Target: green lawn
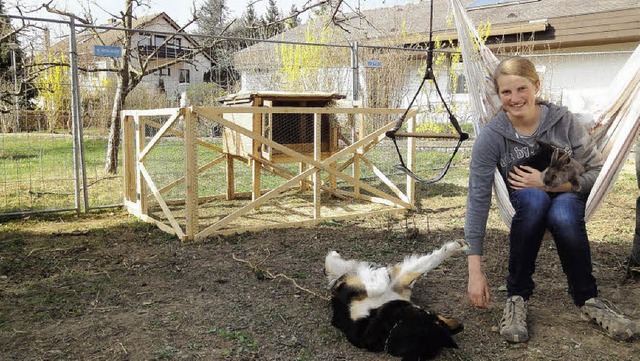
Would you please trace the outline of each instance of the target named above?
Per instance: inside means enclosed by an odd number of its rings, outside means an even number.
[[[21,134],[0,134],[0,213],[74,208],[75,204],[74,168],[72,139],[70,134],[25,133]],[[123,198],[122,152],[119,157],[120,165],[118,174],[105,174],[104,166],[107,143],[107,137],[86,137],[84,143],[85,164],[90,208],[120,204]],[[150,153],[145,164],[159,190],[184,176],[184,155],[183,140],[175,137],[164,137]],[[402,188],[406,176],[392,166],[399,164],[399,159],[390,141],[385,140],[366,154],[367,158]],[[226,190],[226,164],[222,162],[199,175],[199,197],[224,194]],[[416,173],[425,178],[431,178],[438,175],[450,155],[450,151],[429,151],[419,150],[416,154]],[[251,192],[251,170],[246,163],[235,161],[235,192]],[[221,155],[204,147],[198,147],[197,159],[199,168]],[[264,172],[261,185],[263,189],[272,189],[285,182],[283,178]],[[168,199],[183,199],[186,191],[182,183],[164,196]],[[377,187],[381,187],[369,168],[363,165],[361,178]],[[298,164],[280,164],[284,168],[295,175],[299,173]],[[217,146],[222,146],[220,139],[207,139]],[[338,163],[344,163],[348,157],[343,157]],[[344,172],[351,175],[351,166]]]

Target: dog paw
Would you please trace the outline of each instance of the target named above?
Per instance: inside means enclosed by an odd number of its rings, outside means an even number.
[[[459,239],[455,241],[455,242],[459,244],[461,252],[462,251],[467,251],[469,248],[469,244],[463,239]]]
[[[447,243],[444,245],[444,249],[449,252],[454,251],[460,251],[468,249],[468,247],[467,243],[463,240],[458,239],[460,240],[451,241]]]
[[[338,252],[334,251],[330,251],[327,255],[327,257],[334,257],[341,258],[340,254]]]

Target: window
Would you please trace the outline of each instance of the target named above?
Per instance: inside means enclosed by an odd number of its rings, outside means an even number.
[[[163,75],[169,76],[171,75],[170,68],[168,67],[163,67],[158,70],[160,76],[165,76]]]
[[[156,35],[155,38],[155,46],[161,46],[165,42],[166,38],[167,37],[163,36]]]
[[[457,81],[455,87],[455,94],[463,94],[467,93],[466,84],[466,79],[464,75],[465,74],[459,74],[457,78]]]
[[[181,47],[181,38],[174,38],[170,40],[169,39],[168,44],[176,47],[179,48]]]
[[[190,83],[190,70],[188,69],[180,69],[179,79],[179,83]]]
[[[476,0],[468,5],[467,9],[484,8],[489,7],[493,7],[503,5],[515,4],[533,2],[541,0]]]
[[[147,46],[151,45],[151,35],[146,33],[142,33],[141,35],[142,37],[139,42],[139,45],[142,46]]]

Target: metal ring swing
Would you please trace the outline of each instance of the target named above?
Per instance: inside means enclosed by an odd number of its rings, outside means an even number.
[[[443,96],[436,80],[433,70],[433,0],[430,3],[430,22],[429,43],[427,51],[427,62],[425,74],[417,90],[407,108],[398,120],[393,128],[385,133],[394,143],[400,162],[395,168],[399,169],[417,181],[422,184],[429,184],[434,183],[440,180],[444,177],[448,170],[463,141],[469,138],[468,134],[463,132],[456,117],[450,109]],[[435,138],[445,138],[458,139],[458,142],[451,156],[445,165],[441,174],[435,178],[429,179],[421,178],[408,169],[404,161],[395,137]],[[420,93],[424,85],[427,80],[432,80],[438,95],[449,116],[449,120],[459,135],[450,134],[416,133],[402,132],[398,131],[402,126],[410,109],[413,105],[417,97]]]

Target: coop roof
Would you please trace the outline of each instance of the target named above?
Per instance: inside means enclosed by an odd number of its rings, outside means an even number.
[[[217,100],[226,104],[239,103],[258,98],[273,100],[325,100],[329,101],[334,100],[344,99],[345,95],[335,93],[321,92],[295,92],[273,91],[249,91],[228,95]]]

